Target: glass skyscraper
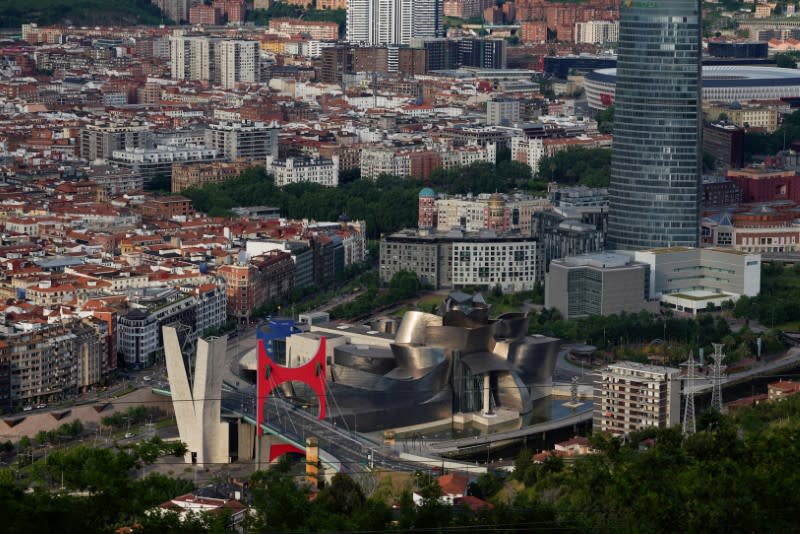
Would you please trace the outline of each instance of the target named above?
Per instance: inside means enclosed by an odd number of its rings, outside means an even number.
[[[699,194],[701,170],[701,0],[622,0],[621,5],[610,187],[607,249],[641,249],[674,246],[697,246],[699,238]]]

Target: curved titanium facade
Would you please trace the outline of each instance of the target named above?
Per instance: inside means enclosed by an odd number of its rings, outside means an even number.
[[[606,249],[642,249],[675,246],[697,246],[699,238],[699,196],[701,164],[700,80],[701,58],[701,5],[699,0],[624,0],[621,4],[615,111]]]

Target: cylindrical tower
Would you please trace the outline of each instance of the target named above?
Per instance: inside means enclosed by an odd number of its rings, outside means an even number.
[[[640,249],[675,246],[697,246],[699,239],[699,194],[701,170],[701,0],[623,0],[620,9],[620,25],[610,188],[607,249]]]

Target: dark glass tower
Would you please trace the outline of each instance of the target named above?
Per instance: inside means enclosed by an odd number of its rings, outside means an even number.
[[[606,249],[638,249],[674,246],[697,246],[699,238],[699,194],[701,170],[701,0],[622,0],[621,6],[611,173],[609,196],[610,206]]]

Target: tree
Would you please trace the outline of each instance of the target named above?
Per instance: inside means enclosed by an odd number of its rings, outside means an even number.
[[[793,55],[787,54],[776,54],[775,56],[776,66],[780,68],[788,68],[793,69],[797,68],[797,64],[796,59]]]
[[[315,501],[332,513],[339,513],[348,516],[352,515],[357,510],[363,506],[366,499],[360,487],[348,475],[341,473],[336,473],[328,486],[327,484],[319,493]]]
[[[595,119],[598,125],[598,129],[600,132],[605,134],[612,133],[613,129],[615,107],[612,105],[605,108],[605,109],[598,113]]]

